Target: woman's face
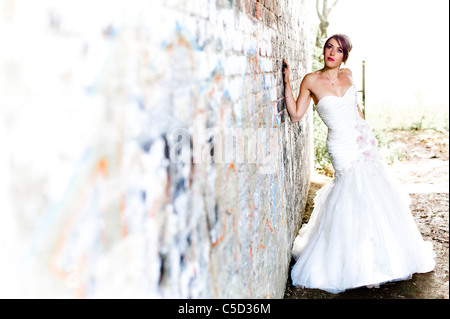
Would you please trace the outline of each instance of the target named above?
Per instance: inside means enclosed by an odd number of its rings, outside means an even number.
[[[324,59],[325,65],[332,68],[334,67],[338,67],[342,64],[344,56],[343,50],[340,46],[338,41],[336,39],[332,38],[325,47],[324,50]]]

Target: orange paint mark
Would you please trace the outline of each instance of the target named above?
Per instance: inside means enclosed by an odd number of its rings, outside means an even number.
[[[261,127],[262,125],[264,114],[265,110],[263,107],[262,110],[260,118],[259,126]]]
[[[82,198],[77,204],[76,208],[74,210],[70,215],[69,221],[66,224],[62,232],[62,234],[58,239],[56,243],[55,248],[50,261],[49,264],[50,271],[55,275],[61,280],[65,280],[67,278],[67,274],[65,270],[61,269],[57,261],[58,257],[63,253],[64,247],[68,240],[70,236],[70,232],[76,227],[77,220],[83,209],[82,208],[86,203],[88,196],[92,191],[93,186],[91,184],[91,187],[83,193]]]
[[[98,161],[97,166],[97,172],[101,173],[102,175],[106,177],[108,172],[108,163],[106,159],[104,158],[102,158]]]
[[[223,240],[226,230],[227,219],[227,215],[225,213],[225,218],[224,225],[222,230],[222,234],[216,241],[212,243],[212,248],[214,248],[219,242]]]
[[[120,202],[120,211],[119,211],[121,223],[121,233],[123,238],[124,238],[128,235],[128,231],[126,223],[126,218],[125,213],[126,201],[125,196],[126,195],[122,194]]]
[[[164,200],[161,196],[160,198],[156,198],[152,204],[152,205],[149,211],[149,218],[155,218],[156,216],[156,214],[163,205],[164,201]]]
[[[234,163],[231,163],[228,168],[227,172],[226,179],[228,182],[229,174],[230,170],[233,169],[233,171],[236,171]]]
[[[224,119],[224,115],[225,111],[224,113],[225,110],[222,106],[221,109],[221,115],[220,118],[222,123]]]
[[[272,234],[272,236],[274,240],[275,244],[277,248],[278,251],[278,248],[274,232],[272,227],[268,219],[266,219],[266,224],[269,228]]]
[[[235,215],[233,215],[233,225],[232,223],[233,227],[233,231],[234,233],[235,225]],[[230,208],[230,212],[233,212],[231,210]]]
[[[273,230],[269,221],[267,217],[266,221],[266,225],[268,225],[270,230],[272,233],[273,235]]]
[[[108,160],[104,157],[99,159],[93,169],[88,186],[84,191],[72,212],[70,212],[69,217],[63,228],[61,235],[58,238],[53,252],[50,258],[48,267],[49,267],[51,273],[61,280],[66,280],[71,275],[67,273],[67,269],[62,269],[68,265],[61,265],[58,263],[59,257],[63,255],[65,247],[70,239],[71,232],[77,227],[78,220],[83,211],[83,209],[94,190],[97,185],[96,183],[98,180],[99,176],[107,177],[108,173]],[[86,263],[86,254],[72,261],[72,262],[80,267]],[[100,234],[102,243],[106,242],[106,236],[103,229]],[[79,287],[77,294],[81,297],[84,293],[84,287]],[[103,217],[105,214],[105,210],[102,206],[101,211]]]
[[[81,260],[79,274],[80,278],[79,286],[77,290],[77,298],[81,299],[82,298],[85,296],[86,287],[84,282],[81,281],[81,273],[83,273],[83,269],[85,268],[86,260],[87,260],[86,253],[82,256]]]
[[[213,268],[211,262],[212,258],[211,254],[211,250],[210,249],[209,256],[209,267],[211,278],[214,278],[214,273]],[[217,288],[214,284],[214,279],[213,282],[213,287],[214,293],[216,298],[218,298],[218,293]]]

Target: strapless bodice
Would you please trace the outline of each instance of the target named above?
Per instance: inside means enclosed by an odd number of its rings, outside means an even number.
[[[351,129],[350,124],[356,121],[357,109],[357,94],[355,86],[350,86],[342,97],[330,95],[321,98],[317,104],[316,108],[320,116],[329,129],[329,133],[339,133],[341,134],[350,133]]]
[[[366,160],[373,156],[377,156],[377,142],[371,130],[365,121],[359,116],[357,106],[357,88],[353,85],[350,86],[342,97],[332,95],[326,96],[320,99],[316,106],[316,110],[323,121],[328,128],[327,147],[333,166],[337,174],[352,164],[355,160]]]

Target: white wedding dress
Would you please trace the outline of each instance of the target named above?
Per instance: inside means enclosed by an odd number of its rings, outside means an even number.
[[[377,285],[392,281],[408,279],[415,273],[431,272],[435,268],[434,254],[431,243],[423,240],[409,208],[410,198],[390,173],[388,168],[377,149],[377,143],[373,133],[365,121],[359,116],[357,106],[357,89],[352,85],[342,97],[334,96],[323,97],[315,107],[328,129],[327,147],[335,172],[335,178],[317,192],[314,202],[314,209],[308,223],[301,228],[293,246],[292,254],[296,261],[291,271],[293,285],[308,288],[315,288],[334,293],[338,293],[356,287]]]

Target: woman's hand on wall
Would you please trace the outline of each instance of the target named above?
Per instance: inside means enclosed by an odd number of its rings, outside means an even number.
[[[291,83],[290,82],[290,78],[289,80],[290,73],[290,69],[289,64],[285,61],[287,60],[283,59],[283,66],[284,80],[285,84]]]

